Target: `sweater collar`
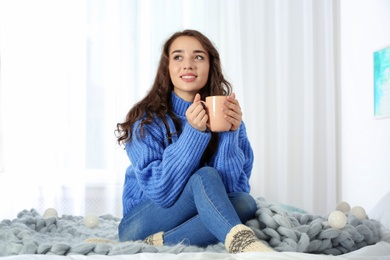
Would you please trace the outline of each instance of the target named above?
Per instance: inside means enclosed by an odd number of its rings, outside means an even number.
[[[172,108],[175,113],[179,116],[185,116],[185,114],[188,108],[192,103],[184,100],[178,96],[176,95],[174,91],[172,91],[171,93]]]

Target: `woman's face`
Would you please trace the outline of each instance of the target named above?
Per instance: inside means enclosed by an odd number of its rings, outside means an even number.
[[[192,102],[195,96],[206,84],[208,79],[210,64],[208,52],[203,47],[199,41],[195,37],[187,36],[181,36],[174,40],[169,50],[169,72],[172,83],[174,87],[174,92],[184,100]]]

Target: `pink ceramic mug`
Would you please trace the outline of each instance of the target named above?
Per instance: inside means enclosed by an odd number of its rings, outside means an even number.
[[[224,105],[225,107],[224,103],[227,97],[225,96],[207,96],[205,103],[203,100],[202,103],[206,105],[205,106],[208,116],[208,125],[209,129],[213,132],[219,132],[230,131],[232,124],[229,122],[224,118],[225,114],[223,111]]]

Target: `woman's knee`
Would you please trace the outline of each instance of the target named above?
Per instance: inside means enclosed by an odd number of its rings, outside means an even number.
[[[192,180],[189,181],[194,182],[199,181],[204,185],[214,187],[219,187],[224,190],[225,190],[221,177],[216,169],[212,167],[206,166],[205,166],[196,171],[191,177]]]
[[[199,179],[203,182],[209,183],[209,182],[214,180],[219,181],[221,180],[221,178],[218,172],[215,168],[207,166],[206,166],[197,170],[191,177],[191,178],[195,180]]]
[[[208,178],[215,177],[213,178],[217,177],[220,178],[219,174],[215,168],[208,166],[206,166],[199,169],[195,172],[195,175],[199,175],[199,176]]]

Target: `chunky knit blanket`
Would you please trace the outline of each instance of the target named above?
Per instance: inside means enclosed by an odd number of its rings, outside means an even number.
[[[347,223],[345,227],[341,229],[337,229],[330,227],[327,220],[328,216],[321,216],[304,213],[300,210],[295,210],[293,207],[290,211],[285,210],[286,207],[267,203],[264,199],[260,198],[257,201],[259,210],[255,213],[257,217],[245,223],[252,228],[258,237],[262,240],[268,241],[269,245],[278,251],[288,251],[309,253],[339,255],[356,250],[368,245],[372,245],[380,241],[382,232],[382,226],[378,221],[371,219],[360,220],[355,216],[351,214],[347,213]]]
[[[156,247],[151,246],[139,241],[118,243],[117,228],[120,220],[110,215],[99,216],[99,226],[90,229],[84,225],[84,217],[65,215],[59,218],[43,218],[35,209],[21,211],[15,220],[3,220],[0,224],[0,256],[4,256],[24,254],[69,255],[79,254],[84,255],[113,255],[134,254],[143,252],[162,253],[203,252],[226,252],[222,243],[204,248],[183,245]],[[258,237],[266,242],[277,251],[289,251],[324,254],[340,255],[380,241],[381,237],[381,226],[379,222],[368,219],[361,221],[352,215],[348,215],[348,223],[343,229],[339,230],[330,227],[327,222],[327,216],[317,216],[305,213],[284,206],[268,203],[260,197],[257,201],[259,207],[255,218],[245,223],[252,228]]]

